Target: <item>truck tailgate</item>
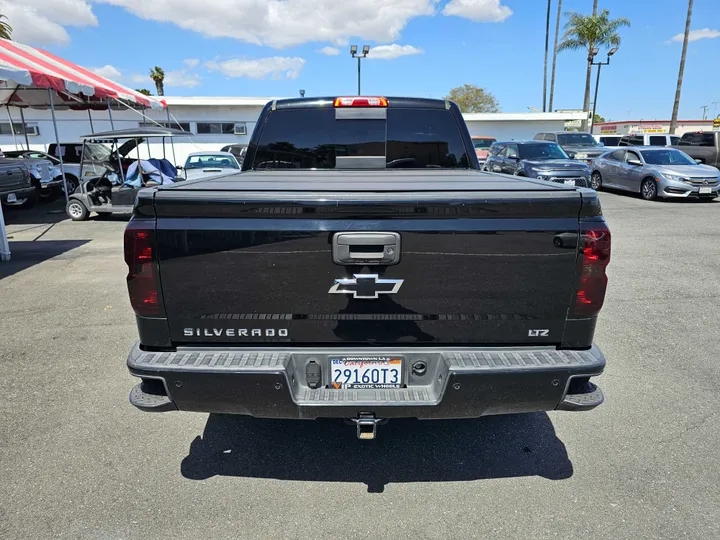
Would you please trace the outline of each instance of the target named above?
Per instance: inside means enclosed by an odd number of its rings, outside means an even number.
[[[293,171],[293,182],[282,181],[277,173],[247,173],[155,192],[156,238],[161,287],[173,344],[290,343],[300,345],[373,344],[559,344],[576,282],[578,218],[583,198],[578,190],[519,180],[478,182],[478,173],[452,175],[444,170],[445,183],[395,175],[392,182],[365,182],[371,172],[331,174],[322,182],[305,183],[301,173]],[[339,232],[378,232],[398,233],[400,257],[396,265],[339,264],[333,260],[333,236]],[[337,280],[346,280],[339,291],[331,292]]]

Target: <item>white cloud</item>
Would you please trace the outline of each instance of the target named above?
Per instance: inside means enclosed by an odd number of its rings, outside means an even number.
[[[694,30],[690,30],[688,38],[689,42],[693,42],[702,39],[708,39],[720,37],[720,30],[705,28],[706,29]],[[682,43],[684,40],[684,33],[680,33],[671,38],[670,42],[678,42]]]
[[[91,67],[87,68],[92,72],[98,75],[115,81],[119,81],[122,77],[121,72],[117,68],[109,64],[102,67]]]
[[[191,58],[183,60],[183,63],[188,67],[186,68],[192,69],[198,66],[200,62],[200,60],[195,58]]]
[[[164,85],[168,87],[178,87],[193,88],[199,86],[201,83],[201,79],[199,75],[186,69],[178,69],[180,70],[169,71],[165,73]]]
[[[202,81],[199,75],[185,68],[165,72],[164,87],[178,87],[193,88],[201,85]],[[128,79],[132,84],[151,89],[155,89],[155,82],[150,78],[148,74],[136,74],[130,76]]]
[[[418,16],[434,14],[436,0],[365,0],[349,2],[320,0],[216,0],[210,10],[207,3],[190,0],[94,0],[119,6],[144,19],[173,23],[182,28],[194,31],[209,37],[228,37],[259,45],[267,45],[277,48],[289,47],[314,41],[345,45],[350,37],[379,42],[391,42],[397,39],[409,20]]]
[[[292,79],[296,79],[305,63],[304,59],[297,57],[269,57],[259,59],[245,60],[236,58],[223,61],[210,61],[205,63],[205,67],[210,71],[215,71],[220,72],[229,77],[247,77],[253,79],[263,79],[269,76],[273,79],[279,79],[283,78]]]
[[[327,46],[320,49],[317,51],[319,53],[330,56],[336,56],[340,54],[340,50],[339,49],[334,47]]]
[[[390,45],[384,45],[371,48],[367,58],[388,60],[403,56],[421,54],[425,51],[410,45],[404,45],[392,44]]]
[[[510,8],[501,4],[501,0],[450,0],[443,10],[443,14],[447,16],[457,16],[469,19],[478,22],[502,22],[514,13]]]
[[[13,28],[12,39],[18,42],[41,46],[55,44],[65,45],[69,43],[70,38],[64,26],[72,26],[80,28],[91,26],[97,26],[98,22],[88,2],[83,0],[0,0],[0,12],[7,17],[7,21]]]

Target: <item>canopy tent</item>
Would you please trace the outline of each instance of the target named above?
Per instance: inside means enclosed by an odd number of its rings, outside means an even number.
[[[0,104],[23,107],[46,108],[51,105],[46,89],[52,89],[55,108],[107,108],[106,98],[119,100],[142,107],[161,109],[166,106],[164,101],[140,93],[110,80],[48,52],[9,40],[0,39]]]
[[[60,144],[55,116],[55,108],[72,109],[110,109],[110,100],[117,100],[131,107],[161,109],[166,108],[166,103],[162,100],[144,95],[43,50],[5,39],[0,39],[0,106],[14,107],[49,108],[52,112],[56,143]],[[0,259],[7,260],[10,255],[2,212],[0,206]],[[62,157],[58,155],[63,179],[65,178]]]

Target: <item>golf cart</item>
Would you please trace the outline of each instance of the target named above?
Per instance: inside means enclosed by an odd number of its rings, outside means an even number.
[[[98,133],[81,137],[83,144],[80,171],[81,183],[74,193],[70,193],[66,209],[68,216],[75,221],[87,220],[92,211],[100,215],[119,214],[131,214],[137,193],[141,188],[176,182],[183,179],[177,177],[177,169],[165,157],[165,138],[188,136],[188,132],[170,128],[140,126],[142,127]],[[163,143],[163,159],[141,159],[139,149],[140,145],[149,138],[161,138]],[[128,157],[133,150],[137,150],[137,158],[132,160]]]

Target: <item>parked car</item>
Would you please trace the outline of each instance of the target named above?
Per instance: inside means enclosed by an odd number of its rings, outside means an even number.
[[[38,193],[36,188],[33,183],[33,178],[29,172],[26,165],[21,161],[16,159],[0,158],[0,203],[10,206],[19,206],[25,208],[33,206],[38,201]]]
[[[607,153],[594,161],[590,186],[597,190],[603,187],[609,187],[639,193],[645,200],[652,200],[658,197],[665,198],[686,198],[713,199],[718,196],[720,188],[720,171],[715,167],[699,164],[688,155],[678,149],[663,147],[638,147],[631,149],[618,149]]]
[[[622,136],[619,142],[616,146],[620,147],[627,146],[672,146],[677,145],[680,138],[679,136],[669,134],[669,133],[662,134],[658,133],[650,134],[635,134]]]
[[[684,133],[675,147],[687,154],[694,159],[696,159],[705,164],[720,168],[720,132],[707,131]]]
[[[233,154],[237,158],[238,162],[242,165],[244,159],[247,152],[247,145],[239,144],[233,144],[231,145],[227,145],[222,148],[220,152],[229,152]]]
[[[522,141],[500,142],[493,144],[490,150],[484,169],[488,171],[517,175],[571,185],[585,187],[589,186],[590,171],[587,165],[581,161],[571,160],[558,144],[550,142],[534,141]]]
[[[481,165],[484,163],[488,155],[488,151],[491,145],[496,142],[496,138],[489,136],[473,136],[472,139],[473,146],[475,149],[476,154]]]
[[[618,146],[619,140],[620,142],[621,136],[619,135],[594,135],[595,140],[603,146],[608,147],[613,147]]]
[[[584,161],[590,163],[594,158],[599,156],[608,151],[600,145],[590,133],[580,132],[556,131],[558,132],[547,132],[539,133],[534,136],[534,140],[544,140],[554,142],[560,145],[570,158]]]
[[[241,165],[235,156],[229,152],[197,152],[189,154],[184,166],[180,168],[181,172],[179,175],[183,176],[187,180],[205,177],[215,176],[224,172],[233,172],[240,169]]]
[[[274,101],[263,109],[252,137],[253,144],[241,171],[220,178],[141,189],[124,236],[128,292],[140,335],[126,362],[131,374],[141,379],[129,394],[132,405],[147,412],[180,410],[291,419],[344,418],[355,425],[358,438],[375,439],[377,425],[389,418],[443,419],[550,410],[587,411],[603,403],[603,392],[590,381],[604,370],[605,359],[592,339],[606,289],[612,239],[594,190],[481,172],[463,116],[455,103],[421,98],[316,97]]]
[[[59,148],[55,143],[48,145],[48,155],[56,160],[59,165],[58,153],[62,151],[63,165],[66,175],[74,187],[87,180],[98,177],[104,174],[106,169],[104,165],[109,162],[113,168],[118,168],[118,163],[122,168],[122,172],[126,173],[128,168],[135,160],[131,153],[145,139],[129,140],[111,151],[107,145],[98,142],[62,143]],[[75,188],[69,188],[70,193],[74,192]],[[82,163],[82,178],[81,175],[81,161]]]
[[[58,194],[62,189],[63,184],[61,172],[59,166],[59,160],[43,152],[28,150],[5,151],[5,157],[22,160],[35,180],[34,184],[38,192],[40,198],[45,199],[51,198]],[[79,184],[77,177],[73,176],[66,166],[65,170],[68,183],[69,193],[72,193]]]

